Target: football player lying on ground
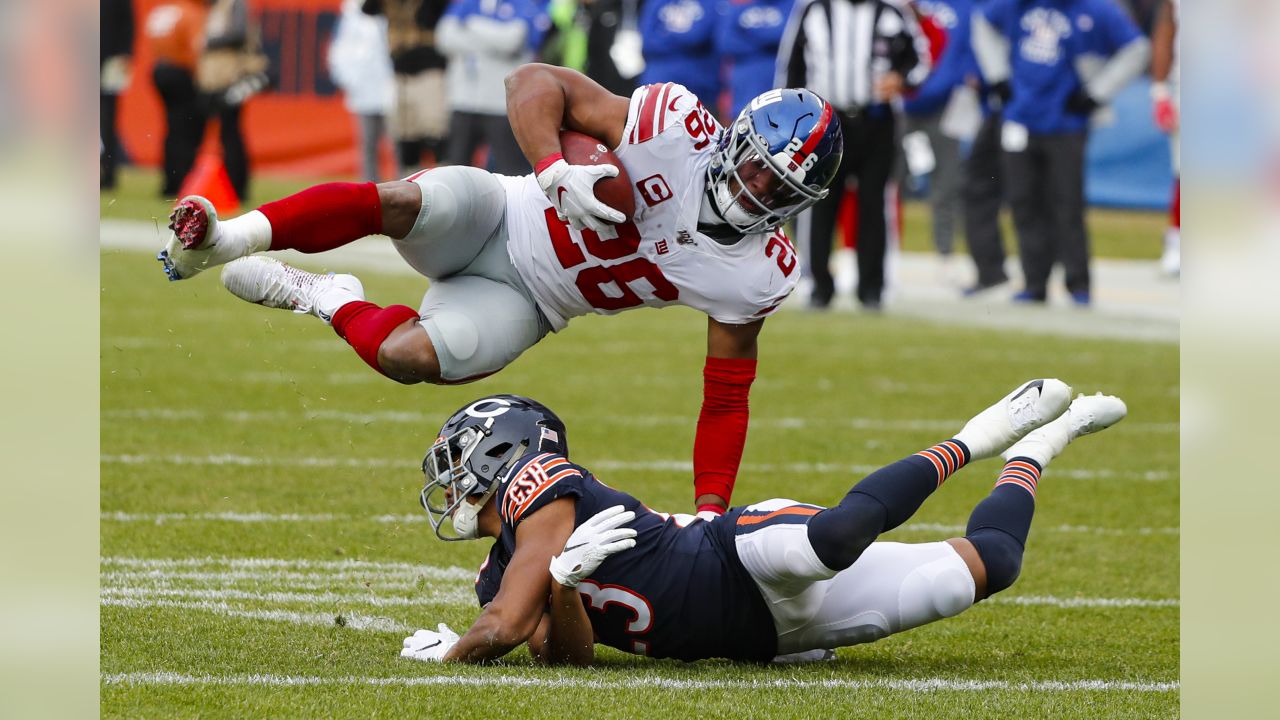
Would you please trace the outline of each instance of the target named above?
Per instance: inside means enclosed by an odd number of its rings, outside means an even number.
[[[721,513],[727,506],[747,435],[749,390],[756,374],[757,338],[764,321],[792,291],[799,277],[795,252],[779,226],[821,198],[840,164],[843,143],[839,122],[828,103],[805,89],[774,90],[757,97],[725,131],[687,88],[670,83],[641,87],[629,98],[613,95],[584,75],[564,68],[530,63],[507,77],[508,114],[513,130],[535,173],[510,178],[467,167],[442,167],[383,184],[327,183],[276,201],[234,219],[219,221],[207,200],[193,195],[179,201],[171,217],[172,238],[159,256],[171,280],[181,280],[226,262],[221,281],[230,292],[250,302],[315,315],[333,328],[371,368],[400,383],[460,384],[496,373],[548,333],[564,329],[571,318],[593,312],[607,315],[642,306],[688,305],[709,315],[703,403],[694,444],[695,507]],[[418,308],[367,303],[360,280],[351,275],[314,275],[253,252],[289,249],[316,254],[380,232],[390,237],[405,262],[432,281]],[[630,218],[597,199],[595,181],[620,174],[614,165],[572,165],[562,157],[561,128],[595,137],[613,149],[633,183],[637,212]]]
[[[501,657],[526,641],[534,658],[551,663],[591,664],[596,641],[629,653],[689,660],[717,657],[748,661],[813,658],[833,648],[869,642],[956,614],[1012,584],[1019,574],[1041,472],[1073,439],[1111,426],[1126,415],[1125,403],[1113,396],[1070,397],[1070,388],[1056,379],[1029,381],[972,419],[953,437],[866,476],[830,509],[780,498],[736,508],[711,520],[654,513],[628,494],[611,489],[569,460],[564,425],[548,408],[522,397],[496,396],[476,401],[448,419],[424,461],[423,501],[437,534],[448,540],[442,525],[450,517],[457,538],[496,537],[476,583],[482,614],[460,638],[442,623],[436,631],[421,630],[405,640],[401,656],[430,661],[481,662]],[[999,454],[1007,460],[993,490],[971,513],[965,536],[941,542],[910,544],[877,541],[878,536],[904,523],[945,480],[968,462]]]

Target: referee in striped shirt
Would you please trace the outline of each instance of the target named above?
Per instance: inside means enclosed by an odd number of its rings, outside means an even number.
[[[825,309],[833,298],[834,284],[828,263],[843,189],[850,175],[856,177],[858,190],[857,297],[864,310],[879,311],[884,283],[884,260],[886,244],[885,190],[897,151],[894,113],[889,103],[906,91],[919,86],[930,72],[928,44],[906,0],[797,0],[780,44],[775,86],[786,88],[807,87],[831,103],[839,113],[845,141],[844,157],[830,194],[797,219],[796,234],[803,247],[807,245],[814,286],[809,304],[816,309]]]

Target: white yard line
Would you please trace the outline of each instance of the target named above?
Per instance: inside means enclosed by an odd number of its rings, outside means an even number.
[[[321,560],[235,557],[174,558],[144,558],[121,556],[106,556],[99,559],[102,568],[127,568],[145,570],[159,570],[224,567],[234,570],[279,571],[306,570],[338,572],[365,571],[419,574],[427,579],[474,580],[477,570],[452,566],[444,567],[406,563],[353,560],[325,561]]]
[[[892,679],[839,679],[807,680],[792,678],[749,680],[693,680],[652,677],[632,677],[613,680],[577,678],[542,678],[510,673],[498,675],[438,675],[395,677],[323,676],[294,676],[263,674],[214,676],[164,672],[137,672],[102,675],[102,682],[107,685],[257,686],[274,687],[305,686],[354,686],[397,687],[443,686],[553,688],[575,688],[597,690],[659,689],[664,690],[719,690],[787,689],[882,690],[917,693],[1010,691],[1015,692],[1142,692],[1159,693],[1178,692],[1180,682],[1116,680],[1053,680],[1022,682],[944,678]]]
[[[415,467],[419,461],[408,459],[307,457],[267,457],[225,453],[205,455],[165,454],[102,454],[99,461],[106,464],[144,465],[153,464],[230,466],[389,468]],[[880,469],[881,465],[795,462],[791,463],[743,463],[740,471],[751,473],[838,474],[865,475]],[[664,459],[641,461],[584,458],[581,462],[586,467],[601,471],[692,472],[692,461],[682,459]],[[1121,472],[1109,469],[1054,469],[1051,477],[1078,480],[1130,480],[1148,482],[1164,482],[1173,478],[1173,474],[1167,471]]]
[[[181,513],[128,513],[116,511],[100,513],[100,521],[115,522],[157,524],[196,522],[266,523],[283,523],[370,522],[390,524],[414,524],[426,522],[426,514],[415,514],[364,516],[325,514],[298,514],[288,513],[278,514],[259,512]],[[1178,536],[1181,530],[1176,527],[1160,527],[1116,528],[1070,525],[1035,527],[1037,533],[1048,532],[1110,536]],[[899,531],[963,534],[966,526],[931,523],[913,523],[898,528]]]
[[[298,420],[343,422],[363,424],[378,422],[413,424],[435,423],[441,420],[438,414],[398,411],[365,412],[326,410],[273,411],[253,410],[233,410],[207,411],[195,409],[149,408],[105,409],[101,414],[102,419],[159,420],[215,420],[231,423],[254,423]],[[895,431],[935,431],[946,434],[955,431],[964,425],[967,419],[888,419],[868,417],[816,418],[752,416],[751,427],[785,430],[802,430],[833,427],[860,430]],[[583,417],[594,424],[648,427],[692,427],[696,418],[689,416],[640,415],[621,414]],[[1180,428],[1179,423],[1135,423],[1123,425],[1125,431],[1158,434],[1177,434]]]
[[[455,566],[437,566],[359,561],[325,561],[245,558],[199,558],[153,559],[125,557],[103,557],[102,604],[132,607],[188,607],[218,612],[232,608],[221,601],[233,600],[266,603],[349,603],[389,607],[431,605],[473,606],[475,600],[471,587],[476,571]],[[995,604],[1052,607],[1067,609],[1122,608],[1178,608],[1179,598],[1110,598],[998,595],[987,601]],[[302,584],[308,588],[321,589],[352,582],[368,582],[368,593],[304,593],[292,591]],[[258,591],[229,587],[243,581],[271,586],[268,590]],[[393,590],[408,591],[409,595],[383,596],[373,591]],[[420,590],[417,586],[419,580],[427,581]],[[214,584],[218,587],[198,587],[202,584]],[[176,605],[180,601],[203,601]]]
[[[1066,609],[1083,608],[1142,608],[1165,607],[1180,607],[1180,600],[1176,599],[1114,598],[1062,598],[1050,596],[1010,596],[996,595],[985,601],[997,604],[1028,606],[1048,606]]]
[[[460,587],[448,589],[432,588],[422,590],[420,597],[384,596],[369,594],[308,593],[276,591],[260,592],[224,588],[184,589],[107,585],[101,591],[102,605],[122,605],[130,607],[166,606],[172,600],[223,601],[247,601],[281,604],[356,604],[376,607],[473,606],[476,601],[474,593]],[[1026,606],[1044,606],[1065,609],[1092,608],[1179,608],[1179,599],[1116,598],[1062,598],[1050,596],[1006,596],[998,595],[986,601],[994,604]],[[231,607],[220,602],[206,609],[217,611]]]
[[[126,598],[102,598],[99,603],[105,607],[143,608],[175,608],[204,611],[227,617],[256,620],[265,620],[304,625],[333,626],[340,624],[357,630],[369,630],[381,632],[413,632],[411,627],[397,621],[348,613],[341,613],[342,623],[337,622],[338,615],[331,613],[304,613],[280,610],[263,610],[234,607],[224,602]]]
[[[447,588],[429,587],[420,591],[415,597],[395,596],[383,596],[372,594],[309,593],[275,591],[259,592],[225,588],[215,589],[209,588],[201,589],[106,586],[100,591],[103,602],[128,599],[144,600],[167,599],[200,600],[236,600],[283,604],[303,603],[312,604],[357,604],[378,607],[410,607],[440,605],[471,605],[476,603],[475,593],[460,587]]]

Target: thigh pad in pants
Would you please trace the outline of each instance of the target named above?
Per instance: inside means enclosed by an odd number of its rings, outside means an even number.
[[[493,240],[501,239],[505,255],[505,232],[506,192],[500,181],[488,172],[471,167],[451,166],[426,171],[410,177],[421,189],[422,205],[413,227],[404,239],[392,239],[395,248],[407,263],[422,275],[435,280],[458,273],[471,264]]]
[[[975,588],[972,576],[960,555],[946,542],[915,544],[877,542],[872,544],[854,564],[834,577],[814,584],[801,610],[812,613],[807,619],[786,630],[779,626],[778,653],[783,654],[813,649],[840,647],[869,642],[960,613],[973,604]]]
[[[497,372],[542,338],[550,329],[532,300],[509,284],[474,275],[459,275],[434,282],[424,297],[419,312],[422,326],[429,336],[438,358],[442,381],[446,383],[465,383]]]

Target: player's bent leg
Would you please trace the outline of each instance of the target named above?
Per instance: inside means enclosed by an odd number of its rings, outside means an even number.
[[[814,592],[820,595],[808,620],[785,630],[779,628],[778,653],[792,653],[871,642],[893,634],[959,614],[974,603],[976,589],[973,576],[961,554],[948,542],[917,544],[878,542],[871,545],[854,564],[828,580],[815,584]]]
[[[461,166],[447,166],[416,174],[407,182],[384,184],[386,201],[396,203],[395,217],[387,214],[387,232],[403,259],[418,272],[432,279],[444,278],[463,272],[505,228],[506,189],[497,177],[483,170]],[[501,238],[505,258],[505,234]]]
[[[969,462],[1000,451],[1028,433],[1062,414],[1070,400],[1070,388],[1057,379],[1043,379],[1023,384],[974,418],[954,437],[872,473],[853,487],[840,503],[817,514],[808,523],[808,537],[817,555],[827,567],[839,571],[851,566],[865,549],[882,534],[904,523],[947,478]]]

